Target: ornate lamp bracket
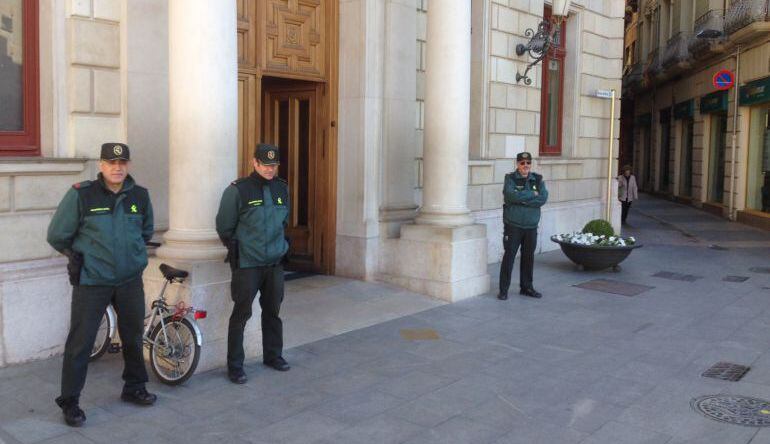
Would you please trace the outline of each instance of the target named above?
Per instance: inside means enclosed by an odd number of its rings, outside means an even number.
[[[527,53],[534,59],[526,68],[524,74],[516,73],[516,80],[517,83],[523,80],[526,85],[531,85],[532,80],[528,75],[529,72],[535,65],[543,60],[547,54],[552,44],[555,31],[559,28],[559,24],[546,21],[541,21],[536,32],[530,28],[525,31],[525,36],[531,39],[527,44],[518,44],[516,47],[516,55],[521,56]]]

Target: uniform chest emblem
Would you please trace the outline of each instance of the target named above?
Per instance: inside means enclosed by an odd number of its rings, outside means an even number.
[[[130,208],[131,213],[137,213],[138,211],[137,205],[136,204],[132,204]]]
[[[283,205],[283,203],[281,197],[279,197],[277,198],[277,202],[279,205]]]

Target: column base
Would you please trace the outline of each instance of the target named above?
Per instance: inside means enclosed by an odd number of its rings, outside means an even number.
[[[487,249],[486,226],[481,224],[452,227],[411,224],[406,224],[401,227],[401,238],[387,242],[382,255],[383,264],[380,278],[384,281],[407,288],[411,291],[426,294],[445,301],[454,302],[488,292],[490,288],[490,277],[487,271]]]
[[[164,244],[158,248],[156,253],[159,258],[173,260],[191,261],[224,259],[226,251],[215,230],[184,230],[172,229],[163,234]]]
[[[421,210],[415,220],[416,224],[426,225],[430,225],[448,227],[461,227],[471,225],[475,223],[475,221],[468,211],[456,214],[438,213],[429,213]]]
[[[169,305],[173,305],[180,301],[199,309],[207,310],[207,317],[198,321],[203,337],[203,344],[201,348],[201,356],[196,373],[212,369],[226,367],[228,325],[233,305],[230,295],[231,272],[228,265],[220,260],[213,261],[192,261],[170,260],[151,257],[144,274],[145,299],[148,303],[147,308],[149,313],[149,302],[157,298],[164,281],[163,277],[158,268],[160,264],[164,263],[189,272],[189,277],[181,284],[168,285],[166,292],[166,300]],[[262,354],[260,316],[259,303],[253,304],[253,316],[247,324],[244,339],[246,359],[252,359]]]

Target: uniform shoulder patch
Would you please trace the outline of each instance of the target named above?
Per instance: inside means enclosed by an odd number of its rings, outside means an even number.
[[[232,185],[236,185],[243,182],[244,181],[248,179],[248,177],[241,177],[243,178],[238,178],[232,181],[231,184]]]
[[[86,181],[84,181],[73,184],[72,187],[75,189],[80,189],[89,187],[92,183],[92,181],[88,180]]]
[[[276,177],[277,180],[282,183],[288,185],[288,181],[285,179],[281,177]]]

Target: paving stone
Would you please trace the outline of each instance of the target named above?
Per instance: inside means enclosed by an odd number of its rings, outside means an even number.
[[[609,422],[596,432],[580,443],[582,444],[666,444],[672,437],[650,430],[623,423],[615,422]]]
[[[319,443],[330,444],[334,443],[338,444],[342,443],[351,444],[370,444],[374,443],[383,444],[395,444],[404,442],[424,430],[424,428],[404,420],[384,414],[366,420],[359,423],[354,426],[336,433],[326,438],[322,439]]]
[[[504,431],[470,419],[461,417],[453,417],[447,421],[431,429],[423,431],[405,442],[405,444],[464,444],[468,443],[481,444],[489,443],[493,441],[504,433]]]

